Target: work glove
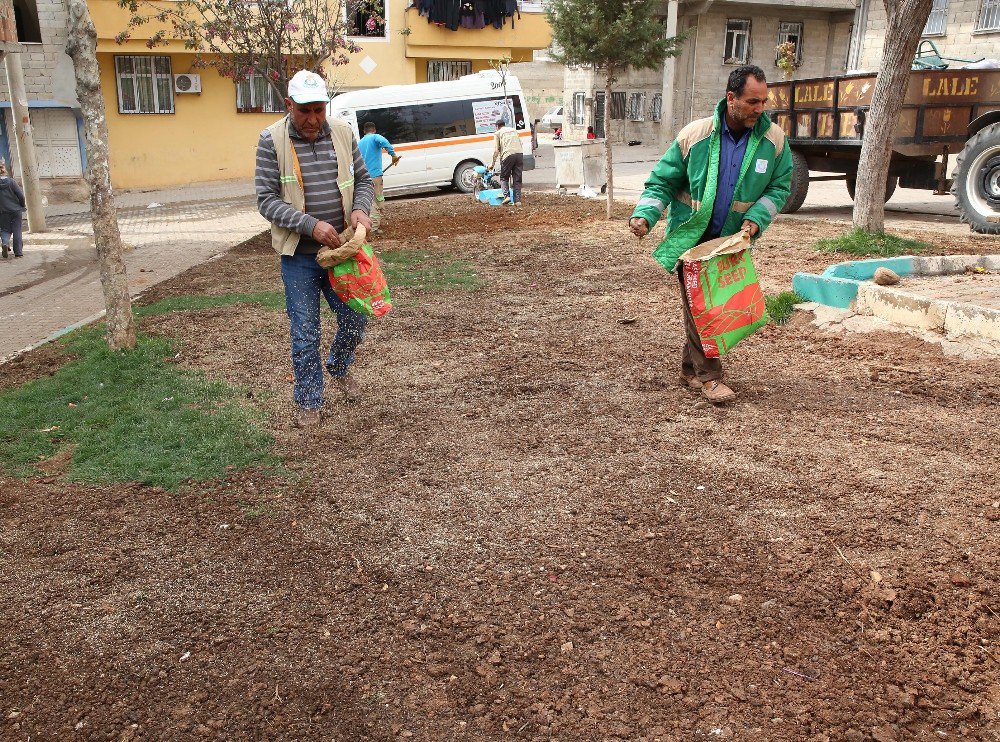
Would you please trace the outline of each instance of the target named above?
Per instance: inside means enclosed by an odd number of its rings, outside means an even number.
[[[318,252],[316,258],[318,264],[328,270],[353,258],[360,251],[366,240],[367,231],[364,225],[360,225],[355,229],[349,226],[345,231],[340,234],[341,246],[336,248],[325,247]]]
[[[393,155],[391,159],[392,164],[394,165],[398,163],[401,157],[400,155]]]

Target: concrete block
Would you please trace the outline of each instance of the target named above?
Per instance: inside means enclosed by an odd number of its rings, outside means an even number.
[[[954,274],[960,274],[964,273],[969,269],[976,267],[979,263],[981,256],[975,255],[954,255],[950,256],[941,256],[941,275]]]
[[[985,338],[993,342],[1000,343],[1000,311],[974,305],[955,302],[947,302],[947,309],[945,317],[944,330],[949,339],[967,336]]]
[[[925,257],[915,257],[913,260],[914,274],[922,276],[931,275],[940,275],[942,271],[942,260],[941,256],[929,256]]]
[[[859,287],[854,309],[858,314],[873,315],[895,323],[926,330],[944,331],[947,303],[891,288],[863,282]]]
[[[994,271],[1000,271],[1000,255],[988,255],[980,257],[980,266],[987,270]]]

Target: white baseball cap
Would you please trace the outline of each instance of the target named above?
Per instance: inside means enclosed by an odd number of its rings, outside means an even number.
[[[295,102],[301,104],[316,102],[329,102],[330,100],[325,80],[317,74],[313,72],[303,70],[296,73],[289,82],[288,89],[288,95]]]

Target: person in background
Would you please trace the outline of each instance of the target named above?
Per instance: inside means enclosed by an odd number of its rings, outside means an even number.
[[[25,197],[23,191],[14,179],[8,175],[6,165],[0,161],[0,241],[2,241],[2,259],[9,259],[10,250],[12,245],[14,258],[23,258],[23,246],[22,235],[23,213],[26,207]]]
[[[295,423],[298,427],[315,428],[320,424],[324,390],[323,365],[320,355],[321,330],[319,298],[323,295],[337,318],[338,328],[324,366],[349,403],[362,399],[361,386],[349,370],[355,350],[362,340],[367,317],[350,309],[333,291],[327,270],[315,258],[322,247],[340,247],[342,233],[348,227],[371,229],[369,215],[374,198],[374,188],[350,125],[340,120],[327,121],[327,106],[330,100],[325,80],[313,72],[299,71],[289,80],[286,116],[262,131],[257,146],[255,184],[259,212],[271,223],[272,246],[279,255],[290,327],[292,364],[295,378],[293,397],[299,408]]]
[[[383,169],[382,156],[383,150],[390,155],[392,165],[397,164],[400,158],[395,152],[390,142],[383,136],[377,133],[377,126],[370,121],[363,124],[364,134],[358,145],[375,188],[375,201],[372,206],[371,217],[374,233],[379,230],[384,208],[383,183]]]
[[[593,128],[593,126],[587,126],[587,140],[593,140],[597,138]]]
[[[686,338],[681,359],[680,383],[687,388],[700,391],[710,403],[719,404],[734,400],[735,392],[722,382],[722,365],[719,358],[706,358],[683,281],[683,271],[678,269],[679,257],[690,248],[709,240],[746,231],[753,240],[765,231],[789,198],[793,166],[784,131],[763,112],[769,95],[764,71],[757,66],[746,65],[733,70],[728,79],[725,98],[718,102],[713,116],[695,121],[684,126],[650,175],[628,223],[633,234],[642,239],[666,212],[669,220],[665,237],[652,254],[663,267],[678,274]]]
[[[501,166],[500,175],[501,185],[504,197],[500,204],[508,204],[521,205],[523,162],[523,155],[519,136],[516,130],[506,127],[502,118],[496,121],[495,144],[495,150],[490,169],[494,169],[498,159]]]

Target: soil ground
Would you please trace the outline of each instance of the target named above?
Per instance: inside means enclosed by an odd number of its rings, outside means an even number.
[[[736,349],[724,364],[740,400],[730,408],[709,408],[676,383],[681,326],[676,284],[624,230],[623,221],[604,222],[602,204],[541,196],[519,211],[478,208],[458,196],[393,204],[380,250],[423,248],[431,261],[443,251],[471,262],[483,284],[476,291],[395,291],[395,310],[371,324],[356,365],[368,398],[358,407],[330,397],[320,433],[293,429],[287,321],[283,314],[243,305],[146,317],[142,330],[175,338],[184,365],[253,389],[253,403],[264,406],[286,472],[245,471],[173,492],[132,484],[89,486],[66,483],[51,466],[29,481],[0,478],[0,736],[4,739],[665,740],[710,739],[795,740],[1000,739],[1000,494],[997,489],[999,375],[996,360],[958,360],[905,334],[828,335],[797,315],[787,327],[768,326]],[[146,297],[280,289],[277,261],[263,236],[152,290]],[[754,250],[767,292],[787,290],[795,270],[819,270],[836,259],[808,247],[843,226],[782,217]],[[58,346],[46,346],[5,367],[4,387],[50,373],[64,361]],[[944,252],[998,252],[996,238],[939,237]]]

